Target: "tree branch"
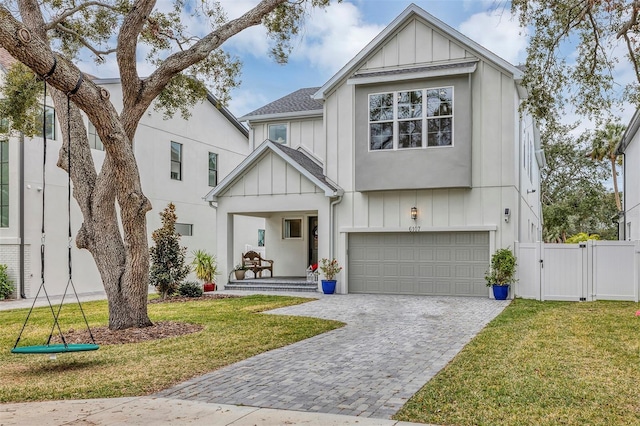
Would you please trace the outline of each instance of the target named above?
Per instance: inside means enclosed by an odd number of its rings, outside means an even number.
[[[116,52],[116,49],[100,50],[94,48],[92,44],[87,41],[84,37],[80,36],[77,32],[73,30],[68,28],[61,24],[56,26],[56,29],[71,35],[75,37],[78,41],[93,53],[93,54],[102,59],[102,55],[107,55]]]
[[[117,39],[117,60],[121,79],[123,98],[123,112],[134,107],[139,101],[139,94],[142,84],[137,71],[137,63],[136,59],[137,41],[146,21],[156,4],[156,0],[136,0],[133,5],[129,13],[125,16],[119,33]],[[127,134],[132,141],[135,126],[131,129],[127,129]]]
[[[172,77],[186,69],[192,65],[205,59],[211,52],[219,47],[228,39],[246,28],[260,24],[263,17],[288,0],[263,0],[257,5],[240,17],[221,26],[201,39],[188,49],[170,55],[141,85],[135,93],[138,96],[134,99],[131,95],[130,102],[124,104],[122,115],[127,134],[131,136],[139,119],[152,102],[166,86]],[[123,79],[123,92],[127,92],[124,86],[124,76],[121,69],[121,75]]]
[[[106,8],[112,10],[116,10],[118,9],[109,4],[96,1],[86,1],[73,8],[67,10],[48,23],[45,24],[45,29],[49,30],[53,29],[69,17],[76,13],[80,11],[88,8],[92,6],[97,6]]]

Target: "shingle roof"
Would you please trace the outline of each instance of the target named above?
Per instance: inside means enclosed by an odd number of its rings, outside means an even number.
[[[248,117],[252,117],[264,115],[314,111],[322,111],[323,107],[323,102],[312,98],[312,95],[318,91],[319,87],[313,87],[300,89],[251,112],[240,118],[241,121]]]
[[[277,143],[272,144],[318,179],[328,186],[332,190],[336,191],[340,189],[330,182],[324,174],[322,168],[314,161],[301,151]]]

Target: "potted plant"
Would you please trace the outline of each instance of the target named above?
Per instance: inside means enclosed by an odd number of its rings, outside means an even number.
[[[235,266],[234,271],[235,276],[236,280],[243,280],[245,277],[246,270],[249,268],[242,263],[240,263]]]
[[[319,268],[326,279],[321,280],[322,284],[323,294],[333,294],[335,291],[336,283],[335,276],[343,269],[339,265],[337,259],[330,260],[326,258],[322,258]]]
[[[204,250],[196,250],[193,252],[194,258],[192,264],[197,278],[203,281],[203,291],[215,291],[216,287],[214,280],[216,274],[218,274],[215,257]]]
[[[515,276],[517,263],[516,258],[512,251],[508,248],[498,249],[492,256],[490,268],[486,273],[485,278],[487,285],[492,287],[495,300],[506,300],[508,295],[510,284],[516,282]]]

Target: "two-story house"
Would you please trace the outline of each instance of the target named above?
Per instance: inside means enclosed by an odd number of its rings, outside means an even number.
[[[178,220],[176,230],[182,235],[181,245],[187,247],[187,261],[192,260],[191,252],[196,249],[203,249],[215,254],[216,246],[215,211],[202,197],[250,153],[247,128],[213,97],[209,96],[207,100],[194,106],[189,119],[185,120],[178,114],[167,120],[151,107],[141,119],[133,142],[143,190],[154,207],[147,215],[148,243],[153,244],[150,234],[161,226],[159,213],[171,202],[175,203]],[[0,263],[8,265],[10,278],[16,283],[17,296],[34,297],[40,285],[40,254],[43,181],[42,176],[43,154],[43,137],[26,138],[23,143],[16,134],[0,143],[0,182],[2,193],[0,208]],[[63,293],[68,280],[67,261],[67,174],[56,166],[58,152],[62,144],[60,127],[53,107],[47,106],[47,140],[45,225],[46,231],[45,279],[47,292],[52,296]],[[86,250],[80,250],[73,248],[73,279],[78,292],[100,291],[104,288],[92,257]],[[246,218],[235,232],[240,250],[247,244],[257,245],[257,228],[263,228],[263,219]],[[105,158],[104,148],[92,124],[86,121],[93,159],[98,170]],[[122,105],[122,91],[119,79],[93,79],[94,83],[107,89],[116,108]],[[72,200],[71,219],[74,237],[82,222],[80,210]],[[5,72],[13,59],[4,52],[2,65]]]
[[[526,92],[520,84],[522,71],[415,5],[410,6],[323,86],[299,90],[240,118],[249,124],[252,153],[205,197],[217,207],[219,264],[228,271],[241,254],[233,251],[233,223],[244,216],[264,217],[266,223],[267,257],[274,260],[274,269],[279,276],[303,276],[307,267],[321,258],[337,258],[344,269],[338,276],[338,293],[369,293],[488,296],[484,275],[494,249],[540,240],[541,212],[539,197],[539,169],[545,162],[534,120],[518,111]]]

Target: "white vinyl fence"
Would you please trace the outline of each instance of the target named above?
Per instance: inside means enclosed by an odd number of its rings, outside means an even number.
[[[620,241],[598,241],[590,240],[586,243],[574,244],[523,243],[516,245],[516,254],[518,258],[518,281],[515,286],[515,295],[518,297],[542,300],[582,301],[605,300],[622,300],[639,302],[640,293],[640,242]]]

